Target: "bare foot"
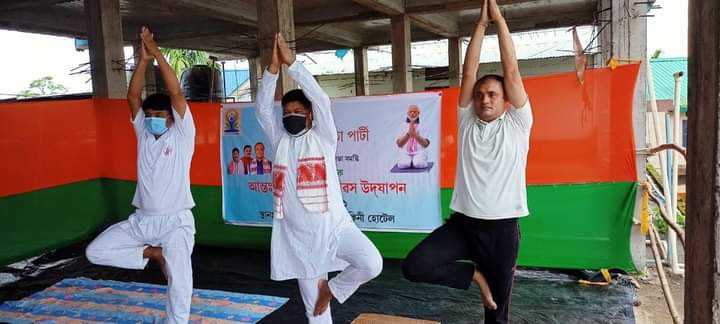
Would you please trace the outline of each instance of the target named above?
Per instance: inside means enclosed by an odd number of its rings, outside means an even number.
[[[485,307],[491,310],[496,310],[497,306],[493,299],[491,291],[487,282],[485,278],[482,273],[477,270],[476,269],[473,275],[473,280],[478,286],[481,292],[481,298],[483,303]]]
[[[167,280],[167,276],[166,267],[165,269],[166,262],[162,254],[162,248],[160,247],[155,247],[149,246],[144,250],[143,257],[151,259],[158,263],[161,269],[162,273],[166,280]]]
[[[314,315],[317,316],[322,315],[326,311],[329,306],[332,297],[330,289],[328,285],[328,281],[324,279],[319,281],[318,286],[319,292],[314,311]]]

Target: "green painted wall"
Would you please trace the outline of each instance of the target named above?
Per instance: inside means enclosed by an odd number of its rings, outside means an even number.
[[[521,222],[522,240],[519,261],[520,265],[566,268],[584,268],[617,267],[633,270],[629,241],[636,184],[629,182],[573,185],[528,186],[528,198],[532,215]],[[132,212],[131,201],[135,186],[134,182],[103,179],[71,184],[24,194],[0,198],[3,227],[0,231],[0,264],[4,264],[73,242],[87,238],[102,228],[101,224],[108,224],[125,219]],[[221,188],[214,186],[192,186],[192,192],[198,206],[193,210],[197,229],[196,240],[199,245],[230,246],[257,249],[268,249],[270,237],[270,228],[245,227],[223,224],[221,216]],[[403,258],[426,234],[367,232],[368,236],[378,247],[386,258]],[[450,214],[449,205],[452,189],[442,189],[441,196],[444,217]]]
[[[630,248],[630,236],[637,186],[633,181],[624,183],[604,183],[596,184],[532,186],[528,188],[528,201],[532,215],[521,222],[521,231],[522,235],[519,261],[520,265],[583,269],[595,269],[613,267],[634,270]]]
[[[568,185],[532,185],[528,187],[528,202],[531,215],[521,220],[521,244],[518,265],[578,269],[595,269],[613,267],[635,270],[630,250],[630,237],[637,185],[633,182],[582,184]],[[452,189],[442,189],[442,212],[446,218],[451,212],[449,207],[452,194]]]
[[[108,210],[103,195],[102,181],[98,179],[60,186],[37,191],[0,198],[0,265],[4,265],[33,256],[38,255],[43,252],[85,239],[96,232],[97,228],[104,222],[104,215],[108,215]]]

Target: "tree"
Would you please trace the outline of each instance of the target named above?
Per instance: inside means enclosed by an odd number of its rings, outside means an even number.
[[[63,94],[67,93],[68,89],[64,86],[53,81],[53,77],[49,76],[45,76],[45,77],[32,81],[28,89],[22,91],[18,94],[17,98],[27,98],[41,96]]]
[[[181,76],[182,71],[194,65],[211,65],[210,57],[207,52],[194,50],[184,49],[162,48],[160,50],[167,60],[169,64],[177,74],[178,78]],[[219,70],[219,64],[216,63],[214,68]]]
[[[651,59],[655,59],[659,58],[663,51],[661,50],[663,49],[656,49],[651,57]]]

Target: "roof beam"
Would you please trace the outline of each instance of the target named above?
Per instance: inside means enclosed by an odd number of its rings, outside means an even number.
[[[255,1],[239,0],[209,0],[205,1],[187,0],[176,0],[177,3],[187,8],[197,10],[211,17],[238,24],[252,26],[256,26],[258,22],[256,5]],[[323,26],[312,33],[316,35],[324,40],[341,46],[352,47],[362,44],[362,37],[357,33],[330,26]],[[296,34],[302,34],[302,30],[309,31],[311,28],[299,28]]]
[[[525,17],[517,17],[507,20],[511,33],[515,33],[541,29],[560,28],[591,24],[594,18],[590,17],[585,17],[579,16],[574,18],[566,17],[559,19],[548,17],[547,19],[534,21]],[[460,35],[469,36],[474,32],[474,25],[465,25],[460,28]],[[496,26],[492,25],[486,30],[486,35],[492,35],[497,34]]]
[[[205,20],[191,24],[185,23],[159,24],[151,27],[159,44],[165,41],[181,40],[190,38],[200,40],[205,37],[211,37],[225,34],[230,35],[255,35],[255,29],[246,26],[242,26],[225,21],[209,20]],[[130,21],[126,19],[123,23],[123,29],[124,39],[128,41],[139,40],[140,27],[144,24],[140,21]]]
[[[209,43],[203,46],[203,50],[210,53],[219,54],[225,56],[229,56],[236,57],[240,56],[247,57],[256,57],[258,53],[255,43],[250,44],[246,43],[242,43],[232,37],[222,36],[218,36],[209,40]],[[191,40],[178,40],[167,42],[166,47],[178,48],[196,49],[197,46],[195,40],[189,39]],[[231,42],[235,45],[230,46],[226,45]]]
[[[71,1],[73,0],[4,0],[0,5],[0,12],[37,7],[44,6],[49,6]]]
[[[458,23],[449,16],[435,13],[424,15],[414,15],[410,16],[412,23],[425,30],[438,35],[449,38],[458,36],[459,30]],[[405,1],[401,0],[352,0],[356,3],[363,5],[376,11],[391,17],[408,13]],[[473,2],[479,2],[476,0]]]
[[[459,23],[450,17],[450,16],[442,14],[429,14],[427,15],[412,15],[410,16],[412,23],[421,28],[432,33],[448,38],[459,37]]]
[[[385,16],[371,9],[356,3],[350,3],[342,1],[336,1],[326,4],[311,8],[298,8],[301,6],[296,6],[294,12],[294,17],[295,25],[317,25],[323,23],[327,23],[328,20],[334,20],[331,22],[343,22],[363,20],[370,20],[374,17],[379,17],[384,18]]]
[[[253,26],[257,23],[257,13],[256,6],[254,1],[248,1],[236,0],[232,1],[214,0],[197,1],[195,0],[175,0],[175,3],[189,9],[195,10],[197,14],[235,23],[235,24]]]
[[[389,16],[401,15],[405,13],[405,6],[403,0],[353,0],[353,2],[357,3]]]
[[[25,32],[30,31],[34,31],[62,36],[72,37],[86,35],[86,26],[84,13],[62,8],[48,8],[44,10],[19,10],[0,14],[0,26],[7,28]]]
[[[349,31],[345,29],[329,25],[323,25],[313,31],[313,28],[302,26],[296,26],[295,30],[296,40],[302,43],[305,37],[319,39],[323,41],[350,48],[361,46],[363,43],[363,37],[358,33]]]
[[[482,2],[478,0],[461,0],[449,1],[427,0],[408,0],[406,3],[405,12],[409,14],[420,14],[435,13],[474,9],[478,9],[482,7]],[[537,2],[537,0],[498,0],[498,4],[501,6],[506,5],[516,5],[528,2]]]

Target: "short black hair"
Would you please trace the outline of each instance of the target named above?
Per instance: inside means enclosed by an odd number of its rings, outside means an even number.
[[[263,145],[261,146],[265,147],[264,143],[260,142],[258,142],[254,145],[256,146],[259,145]]]
[[[493,80],[498,82],[500,83],[503,90],[503,97],[505,94],[504,77],[500,75],[494,74],[486,74],[477,80],[472,90],[476,90],[474,89],[481,84],[482,84],[489,80]]]
[[[236,147],[235,146],[232,150],[232,154],[233,153],[237,152],[240,153],[239,149]]]
[[[281,103],[283,107],[289,103],[296,101],[305,107],[306,111],[312,111],[312,104],[308,98],[307,98],[302,90],[298,89],[294,89],[286,93],[282,98]]]
[[[252,149],[252,146],[250,145],[246,145],[243,147],[243,151],[245,149]]]
[[[172,109],[171,100],[169,96],[165,94],[157,93],[148,96],[142,103],[142,110],[163,110],[172,113]]]

